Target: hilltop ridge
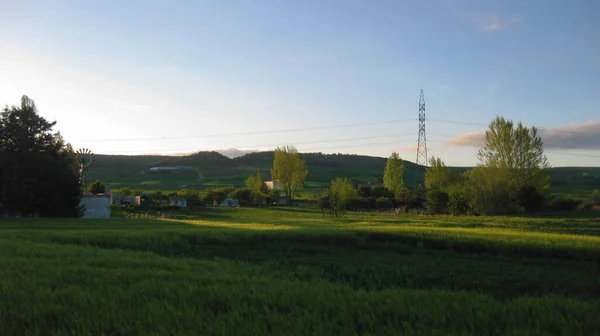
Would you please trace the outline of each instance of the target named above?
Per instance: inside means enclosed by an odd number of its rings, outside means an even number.
[[[187,155],[179,156],[159,155],[115,155],[97,154],[94,166],[88,172],[88,181],[98,180],[118,186],[129,186],[133,188],[176,190],[186,187],[201,188],[212,185],[224,185],[243,186],[246,178],[260,169],[265,179],[269,179],[274,156],[274,151],[253,152],[234,158],[230,158],[216,151],[201,151]],[[299,153],[305,159],[309,173],[305,184],[307,188],[317,188],[326,187],[336,177],[347,177],[357,183],[380,182],[388,158],[354,154],[326,154],[318,153]],[[563,192],[577,189],[590,190],[600,187],[600,168],[580,167],[558,167],[550,169],[553,189]],[[405,161],[405,184],[411,187],[415,179],[422,180],[426,168],[409,161]],[[187,172],[171,172],[151,173],[149,168],[162,166],[193,166],[199,169],[205,179],[199,182],[197,173]],[[471,167],[450,167],[455,171],[465,171],[471,169]]]

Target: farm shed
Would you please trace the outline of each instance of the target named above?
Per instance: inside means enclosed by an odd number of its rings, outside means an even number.
[[[80,201],[80,205],[84,207],[82,218],[88,219],[93,218],[110,218],[110,197],[104,195],[100,196],[96,195],[83,195]]]
[[[171,196],[169,199],[169,204],[171,205],[175,205],[181,207],[187,207],[187,200],[185,197],[177,196]]]

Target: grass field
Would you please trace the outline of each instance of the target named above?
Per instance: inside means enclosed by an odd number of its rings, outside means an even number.
[[[403,216],[379,213],[357,213],[343,219],[330,219],[311,209],[296,208],[242,209],[184,210],[176,220],[114,218],[107,220],[0,220],[0,330],[6,335],[267,335],[573,335],[600,335],[600,214],[589,212],[566,218]]]

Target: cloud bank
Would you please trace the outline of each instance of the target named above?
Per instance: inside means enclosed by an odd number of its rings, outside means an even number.
[[[568,149],[591,150],[600,150],[600,123],[594,120],[582,124],[566,125],[555,128],[551,128],[539,129],[539,133],[544,143],[545,149]],[[445,142],[443,146],[454,146],[481,147],[484,145],[485,137],[485,131],[479,131],[475,132],[461,134]]]

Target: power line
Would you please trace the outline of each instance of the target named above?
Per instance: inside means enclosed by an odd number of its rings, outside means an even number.
[[[361,127],[364,126],[380,125],[402,123],[415,120],[412,118],[378,122],[347,124],[324,126],[305,127],[301,128],[288,129],[270,130],[250,132],[226,133],[203,134],[187,136],[163,137],[130,138],[94,139],[78,140],[82,142],[99,142],[122,141],[133,141],[156,140],[179,139],[205,138],[218,137],[225,137],[245,135],[255,135],[268,134],[285,133],[315,130],[324,130],[336,128]]]

